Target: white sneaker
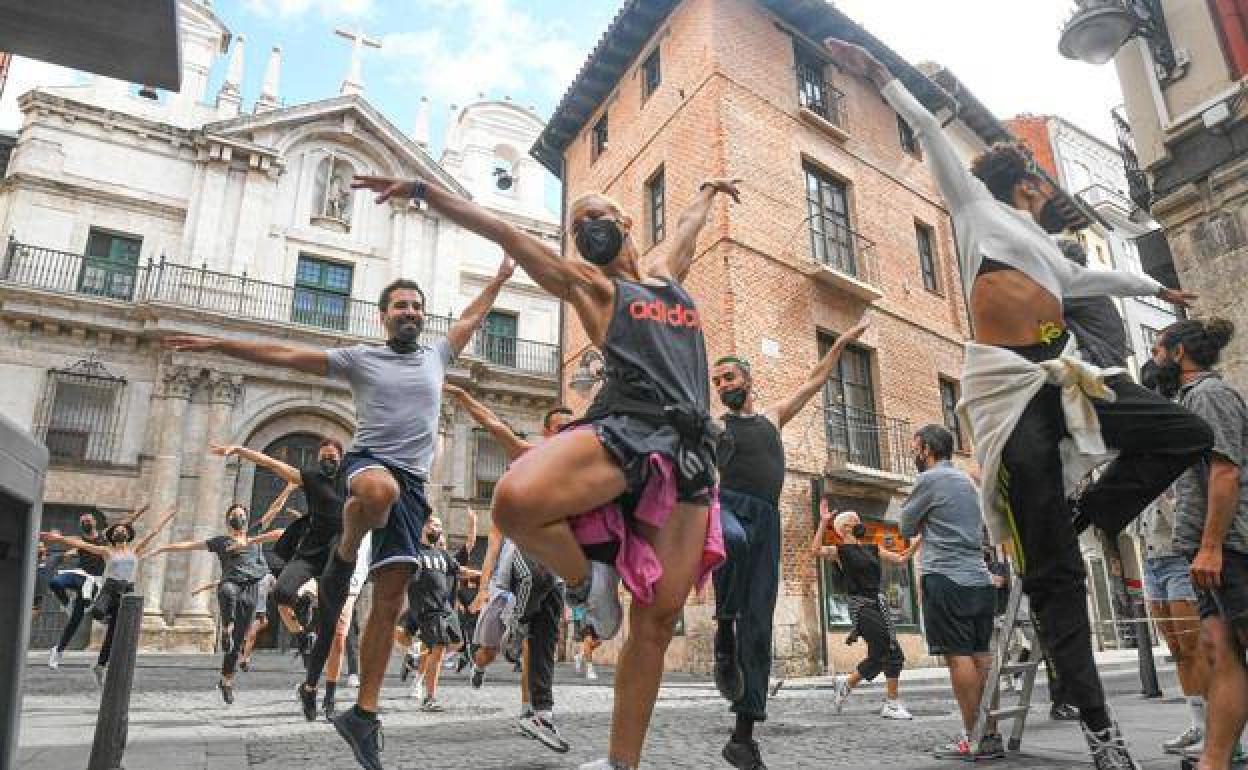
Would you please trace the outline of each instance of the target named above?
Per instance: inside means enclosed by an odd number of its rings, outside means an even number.
[[[1185,750],[1202,742],[1204,738],[1202,728],[1193,725],[1179,735],[1172,739],[1163,742],[1162,747],[1165,753],[1170,754],[1183,754]]]
[[[618,634],[623,620],[623,609],[619,600],[618,589],[620,578],[614,567],[600,562],[591,562],[589,593],[584,602],[585,612],[585,624],[593,627],[602,641],[612,639]]]
[[[592,663],[588,663],[585,668],[585,678],[590,681],[595,681],[598,679],[598,675],[593,664]]]
[[[848,683],[848,677],[842,674],[835,677],[833,685],[833,705],[835,713],[841,713],[845,704],[849,698],[852,691]]]
[[[914,719],[911,714],[900,701],[885,700],[880,711],[880,716],[885,719],[906,720]]]
[[[49,652],[48,663],[48,667],[53,670],[57,670],[62,660],[62,652],[57,647],[53,647]]]
[[[360,682],[358,675],[354,674],[350,674],[347,679],[347,687],[352,688],[358,689]]]
[[[102,688],[104,685],[107,667],[99,664],[97,664],[92,667],[92,672],[98,687]]]
[[[413,683],[409,692],[409,696],[422,701],[426,698],[426,688],[422,677],[418,677]]]
[[[574,656],[574,664],[576,673],[582,673],[584,666],[584,658],[582,654],[579,653]]]
[[[604,758],[598,760],[580,765],[577,770],[634,770],[627,765]]]

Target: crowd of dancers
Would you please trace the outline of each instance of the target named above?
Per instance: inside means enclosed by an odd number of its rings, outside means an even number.
[[[786,473],[782,430],[829,381],[843,348],[869,330],[868,318],[843,332],[799,388],[772,404],[757,404],[750,362],[732,350],[710,364],[697,303],[683,283],[694,262],[696,242],[718,195],[739,201],[741,179],[704,182],[662,246],[642,259],[626,211],[604,194],[582,195],[567,206],[568,224],[579,257],[564,258],[545,244],[431,180],[357,177],[352,186],[375,192],[377,203],[409,198],[501,247],[505,256],[498,272],[438,341],[423,345],[426,298],[416,282],[395,280],[379,296],[387,343],[326,350],[179,335],[164,338],[172,350],[224,356],[346,381],[353,394],[358,425],[349,450],[326,438],[313,468],[297,469],[241,446],[213,449],[269,470],[306,495],[309,512],[281,531],[268,529],[284,497],[254,527],[243,506],[230,506],[220,536],[146,549],[172,512],[134,544],[138,513],[98,534],[95,519],[84,518],[82,537],[45,536],[78,551],[79,567],[52,578],[51,590],[72,609],[65,635],[48,660],[54,666],[89,602],[96,617],[112,618],[119,596],[132,589],[137,561],[153,553],[207,550],[220,559],[221,694],[229,703],[268,589],[305,659],[306,677],[295,694],[308,720],[317,719],[319,683],[328,665],[325,698],[319,706],[365,769],[383,767],[379,691],[397,638],[425,711],[439,711],[437,688],[443,659],[464,670],[478,689],[500,652],[520,662],[522,730],[557,752],[570,748],[555,725],[552,673],[564,610],[575,621],[578,666],[592,679],[594,648],[627,628],[615,671],[613,710],[606,756],[581,770],[638,768],[675,623],[689,594],[715,576],[714,676],[736,719],[722,753],[727,764],[750,770],[766,768],[754,728],[766,718],[782,537],[780,503]],[[902,545],[876,542],[855,512],[825,510],[810,549],[844,575],[856,636],[867,642],[867,656],[853,673],[836,678],[835,705],[839,710],[858,684],[884,674],[887,688],[880,717],[908,719],[898,687],[904,661],[880,587],[883,565],[919,556],[928,650],[946,659],[965,731],[935,752],[954,759],[988,759],[1005,754],[995,730],[968,744],[989,664],[995,598],[1006,579],[985,560],[984,530],[1021,576],[1049,669],[1061,684],[1062,709],[1080,721],[1093,764],[1101,770],[1138,767],[1105,699],[1093,655],[1078,534],[1091,525],[1115,537],[1162,495],[1172,494],[1168,534],[1150,523],[1149,594],[1173,619],[1167,630],[1193,710],[1193,726],[1169,748],[1204,750],[1186,762],[1203,770],[1228,768],[1248,711],[1248,474],[1248,408],[1213,370],[1234,329],[1224,321],[1183,320],[1160,335],[1148,388],[1135,383],[1105,351],[1110,296],[1153,296],[1187,307],[1196,297],[1137,274],[1089,270],[1063,252],[1058,191],[1018,144],[995,145],[966,170],[938,122],[883,65],[862,48],[830,38],[825,45],[845,73],[869,80],[918,136],[954,223],[974,336],[967,346],[959,411],[975,442],[976,479],[952,466],[953,438],[942,426],[925,426],[911,440],[919,479],[902,512]],[[517,264],[545,291],[565,301],[605,363],[603,384],[583,415],[559,408],[546,415],[541,441],[528,443],[463,389],[445,383],[446,369],[480,325]],[[444,392],[502,444],[510,464],[494,490],[487,551],[478,571],[466,549],[453,556],[425,495]],[[355,705],[338,710],[334,695],[363,582],[372,582],[371,606],[359,640],[359,685]],[[260,547],[272,539],[283,563],[273,576]],[[316,593],[316,626],[299,607],[308,590]],[[625,619],[619,583],[633,596]],[[712,417],[712,394],[727,411]]]

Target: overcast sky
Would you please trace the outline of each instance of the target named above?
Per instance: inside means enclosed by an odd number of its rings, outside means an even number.
[[[278,43],[285,49],[282,96],[290,105],[335,95],[349,57],[346,43],[332,35],[334,25],[358,25],[383,41],[382,50],[366,52],[364,70],[368,98],[402,129],[410,128],[418,96],[428,96],[434,106],[433,146],[438,149],[451,104],[463,105],[481,92],[495,99],[507,94],[547,116],[620,5],[618,0],[231,0],[215,0],[215,11],[233,32],[248,38],[244,98],[250,103],[258,90],[267,49]],[[837,5],[912,62],[933,59],[952,69],[1000,119],[1023,112],[1059,114],[1107,140],[1114,139],[1108,111],[1122,100],[1112,66],[1095,67],[1063,59],[1057,52],[1058,28],[1073,6],[1072,0],[837,0]],[[43,63],[18,60],[0,104],[0,129],[15,130],[21,121],[15,103],[17,95],[38,84],[63,84],[81,76]],[[214,74],[214,95],[224,67],[222,62]]]

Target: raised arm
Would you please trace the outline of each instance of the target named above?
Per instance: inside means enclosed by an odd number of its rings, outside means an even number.
[[[274,529],[248,538],[248,544],[263,544],[277,541],[284,533],[285,529]]]
[[[702,183],[694,199],[678,218],[669,244],[661,259],[648,266],[650,274],[670,278],[682,283],[690,268],[695,254],[697,237],[705,225],[715,194],[722,193],[730,195],[735,202],[740,203],[740,194],[737,186],[741,180],[733,179],[716,179]]]
[[[121,523],[132,526],[149,510],[150,506],[149,504],[144,504],[135,510],[123,519]]]
[[[478,517],[475,511],[469,507],[466,514],[468,521],[467,531],[465,537],[466,549],[470,554],[477,537],[478,527]]]
[[[1061,278],[1064,296],[1073,298],[1104,296],[1134,297],[1139,296],[1153,296],[1182,307],[1189,307],[1198,297],[1196,293],[1167,288],[1151,277],[1142,273],[1138,274],[1120,270],[1102,270],[1090,269],[1063,258],[1056,266],[1059,271],[1066,271]]]
[[[447,337],[453,356],[458,355],[467,345],[475,331],[480,328],[487,314],[497,300],[499,294],[506,283],[514,273],[515,261],[509,256],[505,255],[502,260],[495,276],[482,290],[478,295],[464,310],[459,319],[449,326]]]
[[[135,547],[136,554],[143,556],[148,546],[157,535],[164,529],[177,513],[176,509],[170,509],[152,529],[138,543]]]
[[[900,552],[895,552],[887,548],[881,547],[879,551],[881,558],[895,565],[903,565],[909,562],[914,553],[917,548],[917,543],[912,543]]]
[[[190,595],[194,596],[205,591],[216,588],[220,583],[220,581],[214,581],[198,587],[191,591]]]
[[[45,542],[64,545],[76,550],[86,552],[102,558],[107,558],[110,554],[110,549],[106,546],[97,545],[73,536],[67,536],[57,532],[50,531],[40,533],[39,538]]]
[[[165,544],[154,549],[148,556],[153,556],[164,553],[197,551],[198,550],[208,551],[207,542],[203,540],[194,540]]]
[[[289,485],[300,486],[302,481],[302,477],[299,469],[260,452],[244,447],[233,445],[215,445],[210,447],[210,454],[223,457],[236,456],[268,470],[275,474]]]
[[[854,341],[860,338],[870,324],[870,319],[864,316],[857,324],[836,339],[832,347],[817,364],[806,380],[797,390],[768,409],[768,416],[781,429],[804,408],[813,396],[819,392],[835,372],[840,357],[845,348]]]
[[[826,498],[820,501],[820,520],[812,539],[810,548],[813,555],[817,558],[831,558],[835,559],[837,555],[835,546],[825,546],[824,541],[826,531],[835,513],[829,510]]]
[[[162,338],[162,345],[179,352],[215,352],[250,362],[292,369],[325,377],[328,372],[328,357],[326,351],[272,344],[219,339],[210,337],[193,335],[170,335]]]
[[[283,508],[291,495],[300,486],[296,483],[289,481],[275,499],[258,523],[257,530],[264,533],[271,526],[272,522]]]
[[[518,437],[498,416],[459,387],[446,382],[443,389],[447,394],[452,395],[477,423],[489,433],[502,447],[509,460],[513,460],[534,445]]]

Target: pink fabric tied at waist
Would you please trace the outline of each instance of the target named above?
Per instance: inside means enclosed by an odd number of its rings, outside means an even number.
[[[653,603],[656,585],[663,573],[663,568],[653,547],[648,541],[630,528],[618,504],[611,503],[569,519],[569,523],[578,542],[582,545],[593,545],[617,541],[619,548],[615,566],[623,583],[636,600],[647,605]],[[647,483],[641,494],[634,515],[637,520],[658,528],[664,527],[676,507],[677,483],[672,459],[656,453],[647,458],[650,466]],[[708,528],[703,548],[701,568],[697,581],[697,588],[704,586],[712,571],[726,559],[717,488],[711,492]]]

